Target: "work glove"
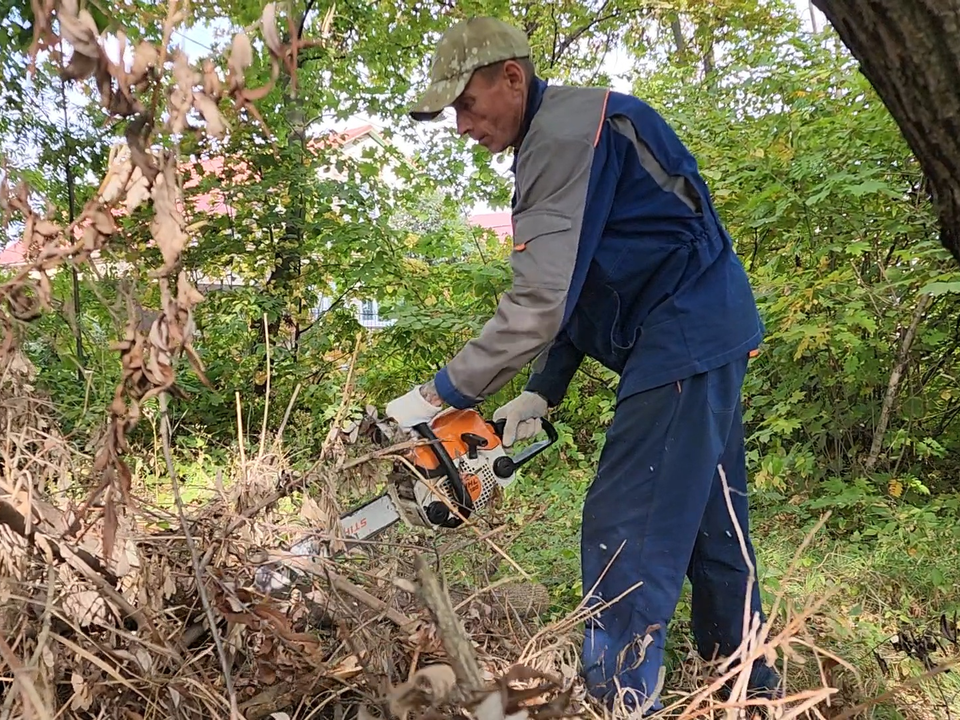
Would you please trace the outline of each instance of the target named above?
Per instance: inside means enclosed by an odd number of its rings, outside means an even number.
[[[540,418],[547,414],[548,404],[545,398],[534,392],[524,391],[518,396],[496,410],[493,416],[493,421],[506,420],[502,440],[505,447],[510,447],[518,440],[532,438],[540,432],[541,428]]]
[[[428,423],[440,412],[442,408],[434,405],[424,398],[418,385],[407,393],[389,402],[385,408],[386,416],[395,420],[400,427],[406,430],[410,430],[419,423]]]

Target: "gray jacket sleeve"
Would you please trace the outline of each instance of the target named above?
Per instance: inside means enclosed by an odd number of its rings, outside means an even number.
[[[500,300],[496,313],[485,325],[478,337],[471,340],[435,377],[437,391],[445,402],[459,408],[470,407],[498,390],[550,344],[559,331],[563,319],[568,290],[575,265],[594,157],[592,138],[532,130],[521,146],[516,178],[518,203],[514,209],[514,246],[510,260],[513,273],[512,287]]]

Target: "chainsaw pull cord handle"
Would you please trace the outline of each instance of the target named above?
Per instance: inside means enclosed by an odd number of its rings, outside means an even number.
[[[520,467],[555,443],[558,438],[558,434],[554,426],[546,418],[540,417],[542,427],[547,433],[548,438],[532,444],[516,456],[502,456],[495,461],[492,468],[494,474],[501,478],[509,477]],[[490,423],[501,439],[505,428],[506,419],[502,419]]]
[[[449,454],[428,423],[419,423],[412,428],[427,440],[447,478],[453,494],[458,511],[462,514],[464,519],[468,519],[474,509],[473,500],[464,486],[458,470]],[[426,510],[431,521],[441,526],[449,528],[456,528],[463,524],[463,520],[452,513],[448,507],[440,501],[434,501]]]

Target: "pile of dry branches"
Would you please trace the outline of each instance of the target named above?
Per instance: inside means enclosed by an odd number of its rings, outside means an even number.
[[[496,585],[476,592],[448,590],[438,578],[439,549],[427,542],[371,546],[334,560],[297,558],[308,571],[289,594],[272,598],[256,591],[254,577],[258,565],[285,558],[279,547],[276,500],[294,490],[322,496],[322,474],[345,462],[332,460],[305,477],[278,469],[278,457],[263,453],[235,469],[239,478],[209,503],[177,517],[134,497],[136,509],[126,513],[116,529],[114,558],[102,556],[103,516],[78,528],[76,509],[29,488],[0,483],[0,660],[13,674],[3,686],[1,717],[219,718],[334,717],[352,708],[368,717],[406,717],[414,710],[436,709],[439,718],[467,706],[482,718],[563,716],[570,701],[569,681],[538,669],[542,664],[507,662],[532,635],[536,615],[545,608],[542,588],[509,592]],[[312,518],[318,500],[301,502],[301,514]],[[515,716],[521,701],[534,702],[531,708]]]

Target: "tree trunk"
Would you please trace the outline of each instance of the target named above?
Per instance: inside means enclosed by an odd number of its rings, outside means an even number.
[[[932,199],[938,211],[942,243],[960,263],[960,89],[955,81],[960,74],[960,0],[811,0],[825,15],[843,42],[860,64],[862,73],[873,86],[898,125],[906,141],[918,160],[930,184]]]

